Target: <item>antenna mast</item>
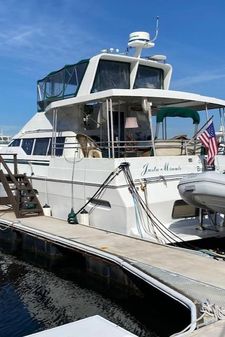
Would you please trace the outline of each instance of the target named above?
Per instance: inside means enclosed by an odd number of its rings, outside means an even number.
[[[153,39],[150,41],[153,42],[157,39],[159,31],[159,16],[157,16],[156,21],[155,35]]]

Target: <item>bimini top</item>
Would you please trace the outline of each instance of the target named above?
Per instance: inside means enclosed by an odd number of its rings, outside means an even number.
[[[193,122],[193,124],[199,124],[200,122],[200,118],[199,113],[195,110],[189,108],[173,107],[169,107],[165,108],[161,108],[157,114],[157,120],[156,118],[157,123],[162,123],[165,117],[177,117],[188,118],[192,118]]]

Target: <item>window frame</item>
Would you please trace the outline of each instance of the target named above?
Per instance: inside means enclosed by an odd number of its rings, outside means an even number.
[[[50,139],[49,137],[40,137],[42,138],[37,138],[35,139],[35,143],[34,145],[32,154],[35,156],[46,156],[48,154]],[[45,154],[35,153],[35,150],[38,143],[38,141],[42,141],[43,140],[48,140],[46,148]]]
[[[14,138],[8,146],[9,147],[20,147],[21,145],[21,139],[20,138],[16,138],[15,140]],[[14,142],[18,141],[19,141],[18,145],[13,145]]]

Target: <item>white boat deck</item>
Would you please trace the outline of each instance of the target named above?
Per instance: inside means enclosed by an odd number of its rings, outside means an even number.
[[[212,304],[214,304],[220,308],[225,308],[225,262],[215,260],[203,254],[184,249],[157,244],[142,240],[82,225],[73,225],[69,224],[65,221],[49,217],[43,216],[28,218],[16,219],[12,212],[3,212],[0,215],[0,222],[29,233],[32,235],[37,235],[56,242],[78,249],[90,252],[109,259],[113,256],[139,269],[146,275],[156,279],[192,300],[193,302],[201,304],[207,299]],[[225,321],[221,322],[217,330],[221,332],[225,330]],[[200,329],[193,333],[193,336],[203,336],[199,333],[203,330]],[[217,333],[212,335],[216,337]],[[223,336],[218,333],[218,336]],[[210,336],[206,334],[204,336]]]

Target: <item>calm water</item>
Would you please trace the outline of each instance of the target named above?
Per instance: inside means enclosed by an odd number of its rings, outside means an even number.
[[[147,328],[125,309],[112,301],[91,290],[82,288],[77,284],[71,281],[64,280],[51,273],[22,262],[11,256],[0,254],[0,337],[19,337],[63,324],[71,322],[97,314],[115,323],[141,337],[155,337],[156,335]]]

